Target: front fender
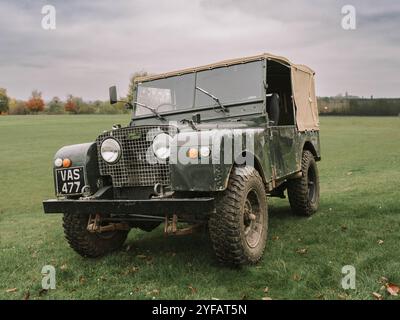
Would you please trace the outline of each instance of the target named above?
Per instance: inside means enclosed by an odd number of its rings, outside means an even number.
[[[82,166],[84,167],[84,172],[86,184],[89,188],[91,194],[97,191],[99,187],[98,180],[100,176],[98,165],[97,147],[95,142],[91,142],[89,143],[77,144],[73,145],[65,146],[58,150],[54,156],[54,160],[58,158],[64,159],[67,158],[71,160],[71,167]],[[53,168],[54,182],[56,184],[55,178],[55,167]],[[56,185],[55,186],[56,191]]]
[[[175,142],[177,146],[178,153],[185,154],[187,149],[192,146],[198,147],[203,145],[211,146],[211,156],[208,162],[203,162],[201,158],[197,163],[181,163],[179,157],[175,159],[171,165],[171,179],[172,189],[176,191],[202,191],[206,192],[215,191],[222,191],[226,189],[228,182],[230,173],[234,164],[246,164],[255,166],[260,169],[264,166],[261,164],[263,160],[256,156],[264,147],[263,130],[259,128],[246,128],[244,129],[230,129],[180,133]],[[246,148],[251,147],[252,152]]]
[[[229,168],[216,158],[220,157],[221,147],[221,142],[224,135],[218,134],[213,130],[208,131],[182,132],[175,137],[173,143],[173,149],[177,151],[170,160],[171,178],[171,186],[174,191],[193,191],[202,192],[219,191],[224,189],[224,176]],[[188,159],[183,159],[189,148],[194,147],[198,148],[201,146],[209,146],[211,149],[211,156],[205,162],[200,159],[192,161]]]

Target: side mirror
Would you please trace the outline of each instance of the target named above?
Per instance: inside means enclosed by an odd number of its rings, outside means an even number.
[[[117,91],[116,86],[112,86],[109,88],[109,92],[110,104],[116,104],[118,102],[117,95]]]

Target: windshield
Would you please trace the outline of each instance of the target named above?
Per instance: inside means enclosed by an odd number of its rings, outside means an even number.
[[[210,94],[217,98],[223,104],[237,103],[261,99],[263,94],[263,61],[257,61],[253,62],[223,67],[177,76],[140,83],[137,88],[137,102],[156,109],[160,113],[211,106],[216,106],[216,101],[210,95]],[[151,111],[136,104],[135,111],[135,116],[149,115],[153,113]],[[202,89],[196,91],[196,87]],[[204,94],[205,90],[209,94]]]

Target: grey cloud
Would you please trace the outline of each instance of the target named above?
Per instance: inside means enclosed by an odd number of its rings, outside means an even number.
[[[106,98],[108,86],[116,82],[122,94],[126,92],[129,77],[134,71],[143,70],[155,73],[213,62],[222,59],[255,54],[265,51],[287,56],[295,62],[307,64],[317,71],[317,89],[319,95],[333,95],[346,90],[357,95],[397,96],[400,83],[397,73],[400,62],[398,39],[400,3],[395,1],[350,0],[357,10],[358,30],[344,31],[340,25],[342,16],[340,9],[347,1],[268,1],[256,0],[248,1],[230,0],[108,1],[71,0],[67,1],[5,1],[0,3],[0,85],[8,88],[10,94],[25,99],[33,88],[39,88],[48,99],[55,95],[62,97],[70,92],[88,99]],[[54,4],[57,10],[57,31],[44,31],[40,26],[41,17],[40,10],[43,4]],[[378,82],[375,75],[386,75]]]

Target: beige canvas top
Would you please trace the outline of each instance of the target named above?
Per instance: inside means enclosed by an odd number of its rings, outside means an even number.
[[[304,65],[298,64],[294,64],[284,57],[274,55],[267,53],[262,53],[264,54],[240,58],[226,60],[211,64],[154,75],[135,78],[135,83],[138,83],[147,81],[175,76],[222,67],[243,63],[265,59],[272,60],[286,65],[291,68],[292,88],[294,101],[296,108],[296,120],[299,131],[312,130],[319,130],[319,124],[317,102],[315,92],[314,76],[315,72],[310,68]]]

